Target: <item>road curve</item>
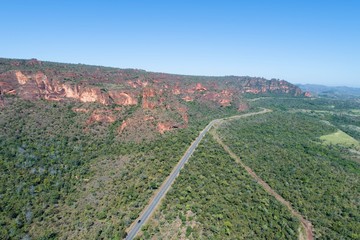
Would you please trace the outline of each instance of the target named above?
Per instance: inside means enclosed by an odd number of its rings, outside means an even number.
[[[205,135],[211,128],[215,124],[219,123],[224,120],[234,119],[237,118],[248,117],[254,115],[261,114],[272,110],[264,109],[259,112],[249,113],[241,115],[237,115],[232,117],[220,119],[216,119],[212,121],[201,131],[199,135],[187,150],[181,159],[174,168],[170,174],[163,183],[148,204],[144,209],[140,215],[131,225],[128,231],[128,233],[125,239],[127,240],[131,240],[135,237],[142,227],[147,221],[155,210],[157,206],[159,206],[161,200],[165,195],[179,174],[184,165],[189,159],[192,154],[202,139]]]

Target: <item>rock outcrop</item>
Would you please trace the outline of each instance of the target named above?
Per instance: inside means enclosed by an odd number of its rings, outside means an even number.
[[[312,93],[307,91],[304,93],[305,98],[306,97],[312,97]]]
[[[93,112],[87,122],[87,124],[91,124],[95,122],[99,122],[112,123],[116,121],[116,117],[113,113],[112,111],[106,110],[97,110]]]
[[[115,104],[120,105],[128,106],[129,105],[136,105],[138,104],[138,100],[137,99],[133,94],[129,93],[122,92],[118,90],[113,90],[109,91],[109,96],[113,101]]]
[[[157,125],[157,129],[159,132],[159,133],[163,134],[167,131],[169,131],[173,129],[177,128],[179,127],[174,124],[175,123],[169,122],[159,122]]]
[[[10,73],[8,72],[0,75],[0,85],[4,94],[16,94],[23,98],[31,100],[32,99],[44,99],[58,101],[70,98],[83,102],[97,102],[104,105],[114,104],[127,106],[128,105],[137,105],[138,103],[137,99],[134,94],[117,90],[111,90],[107,92],[103,91],[100,87],[93,86],[85,84],[74,84],[57,80],[49,80],[47,76],[42,72],[27,74],[20,71],[15,71]],[[6,79],[6,81],[1,81],[2,79]]]
[[[127,128],[144,129],[151,127],[162,133],[178,128],[187,127],[188,121],[187,102],[195,102],[192,104],[204,104],[214,107],[233,107],[243,112],[248,109],[247,103],[242,100],[241,95],[245,93],[261,94],[265,93],[282,94],[288,94],[294,96],[304,95],[299,88],[283,80],[267,80],[262,78],[240,77],[196,77],[166,74],[162,73],[152,73],[134,69],[108,69],[99,67],[68,65],[64,64],[58,65],[39,61],[35,59],[27,60],[12,60],[0,59],[0,106],[4,106],[6,101],[4,101],[7,95],[15,95],[21,98],[29,100],[43,99],[51,101],[76,101],[84,103],[96,103],[105,106],[101,109],[92,112],[86,124],[91,124],[95,122],[114,123],[117,119],[117,115],[114,110],[109,111],[109,107],[115,105],[119,107],[136,106],[137,115],[127,116],[119,128],[119,133],[125,132]],[[90,112],[85,108],[74,108],[73,111],[80,114]],[[306,92],[304,96],[310,96]]]
[[[15,71],[15,75],[19,84],[22,85],[26,84],[30,78],[29,78],[22,73],[21,71]]]
[[[207,91],[207,87],[206,89],[201,83],[197,83],[195,89],[197,91],[201,91],[199,92],[206,91]]]
[[[296,96],[303,94],[300,88],[297,87],[283,80],[277,80],[273,79],[268,81],[268,80],[256,78],[257,79],[246,80],[243,86],[243,92],[256,94],[263,93],[273,93],[290,94]]]

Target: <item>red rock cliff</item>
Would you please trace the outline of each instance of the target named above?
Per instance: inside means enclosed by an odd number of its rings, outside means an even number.
[[[187,102],[195,102],[192,104],[206,104],[212,107],[233,107],[242,112],[248,108],[247,103],[240,100],[243,93],[250,93],[259,94],[263,93],[286,94],[297,96],[303,94],[299,88],[283,80],[266,80],[261,78],[241,77],[198,77],[175,75],[160,73],[151,73],[140,70],[132,69],[123,70],[119,69],[108,69],[99,67],[68,65],[64,64],[59,66],[36,60],[8,60],[0,59],[0,106],[5,106],[5,95],[16,95],[21,98],[30,100],[43,99],[54,101],[72,100],[87,103],[101,103],[105,109],[107,105],[130,106],[138,106],[139,116],[128,116],[120,127],[119,132],[124,132],[128,127],[136,128],[140,121],[144,129],[151,125],[161,133],[176,128],[186,127],[189,120],[186,106]],[[97,122],[113,123],[116,119],[116,113],[103,110],[91,113],[88,123]],[[89,110],[85,109],[77,112],[81,114],[86,114]],[[145,117],[141,112],[147,113]]]

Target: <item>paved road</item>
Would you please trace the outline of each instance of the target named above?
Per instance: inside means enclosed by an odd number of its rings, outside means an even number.
[[[134,238],[137,234],[141,228],[147,221],[156,208],[160,204],[160,200],[164,197],[166,193],[170,188],[173,183],[184,165],[189,159],[192,154],[202,139],[214,124],[219,123],[226,119],[233,119],[237,118],[246,117],[259,114],[270,111],[270,110],[266,109],[261,110],[263,111],[234,116],[229,118],[221,119],[217,119],[212,121],[201,131],[199,135],[196,139],[191,145],[185,153],[181,159],[167,178],[163,184],[162,184],[149,204],[131,226],[127,236],[125,239],[130,240]]]

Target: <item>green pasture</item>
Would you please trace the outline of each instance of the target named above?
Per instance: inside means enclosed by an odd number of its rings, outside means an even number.
[[[331,144],[335,145],[337,144],[345,146],[351,146],[360,147],[360,145],[358,141],[350,136],[344,132],[340,130],[337,131],[337,132],[330,134],[321,136],[320,139],[324,141],[325,144]]]

